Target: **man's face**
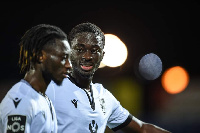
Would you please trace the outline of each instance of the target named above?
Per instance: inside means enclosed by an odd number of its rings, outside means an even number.
[[[63,80],[66,76],[67,73],[68,75],[71,69],[71,63],[69,57],[70,59],[71,50],[68,41],[64,40],[60,40],[56,39],[55,44],[56,42],[56,47],[54,44],[53,47],[48,47],[45,51],[46,58],[43,64],[43,72],[44,77],[48,79],[51,78],[50,80],[53,80],[57,85],[61,85],[61,84]]]
[[[90,78],[89,77],[93,76],[94,73],[98,68],[103,57],[103,44],[98,42],[98,37],[96,37],[94,33],[84,32],[82,33],[80,33],[76,34],[75,38],[71,41],[72,52],[71,56],[71,60],[73,68],[73,73],[76,73],[80,75],[81,76],[86,77]]]

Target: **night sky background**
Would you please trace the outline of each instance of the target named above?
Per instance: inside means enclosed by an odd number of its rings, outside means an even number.
[[[61,28],[68,34],[71,29],[76,25],[83,22],[90,22],[95,24],[101,28],[104,33],[111,33],[116,35],[126,44],[128,51],[128,57],[126,61],[122,66],[114,68],[107,67],[97,70],[94,77],[94,82],[100,82],[109,90],[115,94],[113,87],[115,82],[119,79],[131,79],[140,86],[142,94],[140,104],[135,106],[140,106],[138,113],[130,112],[143,121],[155,124],[173,132],[188,133],[200,132],[198,128],[200,124],[200,117],[193,116],[200,113],[200,109],[195,106],[199,103],[198,98],[190,102],[195,105],[190,109],[191,106],[185,106],[186,110],[181,107],[173,104],[168,105],[167,103],[171,102],[178,97],[181,99],[190,99],[199,96],[194,96],[191,94],[199,94],[200,89],[199,84],[200,77],[199,48],[200,41],[199,37],[200,29],[200,22],[199,18],[200,14],[200,3],[196,1],[180,1],[154,2],[150,1],[146,2],[133,2],[129,1],[109,2],[101,1],[85,2],[71,1],[41,2],[1,2],[0,14],[1,16],[0,21],[1,25],[0,36],[0,42],[1,46],[0,51],[1,70],[0,83],[0,101],[13,84],[23,78],[23,75],[19,73],[18,61],[19,55],[19,42],[25,31],[35,25],[43,23],[55,25]],[[170,95],[163,90],[160,81],[160,77],[152,81],[146,81],[138,77],[135,71],[139,58],[144,55],[151,52],[155,53],[161,58],[163,65],[163,71],[173,66],[182,66],[189,72],[191,83],[189,87],[194,93],[185,91],[184,94]],[[168,111],[176,116],[175,111],[179,114],[185,115],[183,117],[167,117]],[[165,111],[169,107],[179,108],[178,110],[171,110]],[[134,106],[134,101],[132,105],[126,105],[122,103],[124,107]],[[188,117],[184,120],[185,116],[190,116],[192,113],[193,117]],[[178,105],[186,104],[179,101]],[[185,110],[184,114],[178,111]],[[106,132],[111,132],[108,128]]]

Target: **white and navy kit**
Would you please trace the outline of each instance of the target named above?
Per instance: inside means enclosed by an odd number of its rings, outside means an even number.
[[[43,96],[36,91],[31,87],[29,83],[24,80],[21,80],[21,81],[15,84],[8,92],[2,101],[0,105],[0,133],[57,133],[57,123],[55,111],[51,101],[47,97]]]
[[[46,93],[51,100],[55,108],[56,113],[58,122],[58,133],[69,133],[67,132],[74,133],[104,133],[107,126],[115,131],[125,126],[130,122],[132,118],[128,116],[130,116],[129,112],[120,105],[120,104],[112,94],[100,84],[95,84],[91,83],[91,92],[87,92],[86,90],[80,88],[70,81],[69,78],[65,78],[61,86],[57,86],[52,80],[48,87]]]

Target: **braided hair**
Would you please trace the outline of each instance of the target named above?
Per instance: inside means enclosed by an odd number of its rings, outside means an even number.
[[[102,44],[103,48],[105,44],[105,38],[104,34],[100,28],[94,24],[87,22],[85,23],[83,23],[79,24],[73,28],[69,34],[68,38],[70,42],[75,38],[76,34],[84,32],[87,32],[94,33],[99,43]]]
[[[52,45],[55,43],[50,43],[48,42],[55,41],[55,39],[59,39],[63,40],[66,39],[67,41],[67,35],[58,27],[52,25],[46,24],[39,24],[26,31],[26,32],[21,39],[20,44],[19,42],[20,48],[20,55],[19,60],[20,72],[22,72],[30,70],[32,64],[38,63],[37,62],[42,50],[43,50],[44,46],[48,45]]]

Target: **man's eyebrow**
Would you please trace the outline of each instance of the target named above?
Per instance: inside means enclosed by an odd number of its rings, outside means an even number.
[[[80,43],[79,43],[74,46],[80,46],[84,47],[84,44]]]
[[[77,46],[81,47],[85,47],[85,45],[81,43],[78,43],[74,46],[76,47]],[[91,48],[100,48],[102,47],[96,44],[91,46],[93,47]]]
[[[100,49],[100,46],[98,45],[93,45],[93,47],[99,47]]]

